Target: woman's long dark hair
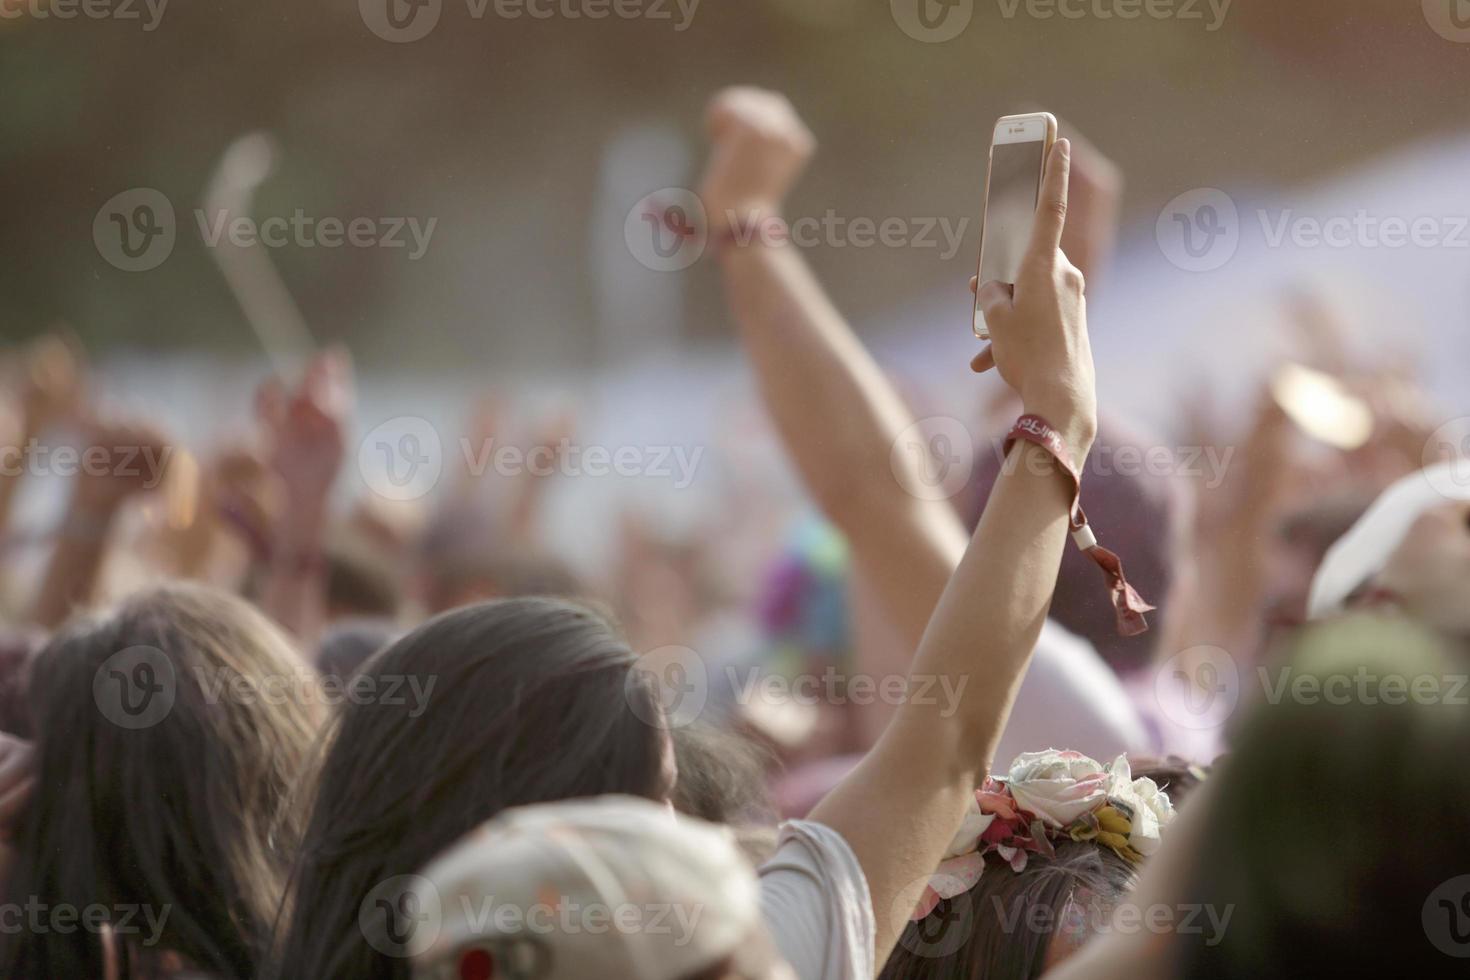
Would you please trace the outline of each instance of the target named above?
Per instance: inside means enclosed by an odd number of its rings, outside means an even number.
[[[135,597],[109,616],[79,621],[60,632],[36,657],[28,680],[38,775],[33,795],[16,822],[14,863],[4,883],[5,901],[52,910],[71,909],[73,929],[25,929],[0,935],[0,975],[10,980],[103,977],[109,942],[123,977],[160,977],[174,964],[232,980],[252,978],[269,939],[298,825],[288,802],[307,761],[315,724],[308,694],[315,678],[278,631],[246,602],[200,587],[171,587]],[[111,938],[79,921],[82,912],[103,907]],[[120,685],[138,670],[150,690],[123,690]]]
[[[635,656],[604,619],[585,607],[557,599],[529,598],[484,602],[439,615],[374,656],[358,674],[358,691],[342,706],[318,776],[316,793],[287,906],[282,913],[276,977],[321,980],[366,980],[409,977],[407,960],[370,941],[359,916],[379,888],[400,876],[412,875],[443,849],[501,810],[519,805],[615,793],[665,800],[671,788],[663,765],[667,740],[654,678],[635,668]]]

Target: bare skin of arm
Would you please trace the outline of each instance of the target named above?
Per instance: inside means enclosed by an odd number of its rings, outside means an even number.
[[[261,596],[262,608],[295,636],[303,650],[313,651],[327,618],[324,543],[328,523],[330,494],[345,457],[346,430],[352,406],[351,364],[344,351],[330,350],[314,356],[298,389],[263,398],[260,413],[272,437],[271,461],[283,489],[283,511],[273,534],[271,558]]]
[[[924,882],[956,831],[975,785],[985,777],[1046,614],[1067,534],[1071,487],[1045,450],[1020,442],[1012,449],[1015,463],[1000,479],[974,537],[951,577],[930,558],[928,575],[948,578],[937,606],[913,584],[914,570],[872,571],[910,589],[917,595],[906,617],[926,620],[910,675],[968,684],[957,705],[905,702],[871,754],[810,815],[843,835],[863,866],[877,917],[879,962],[891,951]],[[793,317],[781,343],[761,341],[751,357],[774,380],[772,413],[813,493],[839,524],[861,517],[871,540],[910,534],[925,512],[887,476],[873,479],[871,471],[889,466],[887,449],[907,422],[907,411],[892,393],[789,245],[757,244],[725,251],[725,280],[740,290],[737,319]],[[1096,407],[1080,275],[1058,249],[1065,218],[1069,148],[1062,142],[1049,161],[1035,233],[1016,289],[987,283],[978,292],[996,339],[975,361],[977,371],[997,367],[1027,408],[1059,429],[1079,464],[1095,435]],[[715,99],[709,125],[715,146],[704,202],[713,221],[761,222],[773,215],[780,194],[800,164],[760,152],[789,134],[768,94],[739,89]],[[858,421],[818,438],[797,421],[802,411],[819,412],[822,405],[836,406]],[[832,370],[802,371],[803,385],[779,384],[781,372],[803,357]],[[857,474],[836,473],[824,459],[835,452],[864,460]],[[798,303],[785,311],[753,306],[793,296]],[[740,288],[764,280],[780,289]],[[748,167],[731,163],[761,153]]]
[[[842,316],[797,248],[738,249],[723,266],[727,296],[769,415],[813,500],[847,540],[854,562],[855,627],[864,629],[854,645],[855,672],[878,680],[902,675],[971,537],[950,501],[909,491],[926,487],[923,474],[928,447],[908,405]],[[717,228],[734,183],[750,191],[753,185],[730,174],[737,167],[761,181],[762,212],[779,214],[782,198],[812,154],[816,142],[788,103],[771,93],[753,93],[735,110],[761,119],[755,124],[710,119],[712,134],[724,133],[726,145],[714,154],[703,192],[714,204]],[[1062,237],[1063,252],[1091,279],[1084,261],[1100,265],[1115,230],[1120,177],[1110,161],[1089,146],[1074,146],[1068,219]],[[859,722],[863,748],[874,745],[897,709],[887,699],[862,706]],[[1079,705],[1084,730],[1107,729],[1109,714],[1099,705]],[[716,103],[711,117],[731,114]]]
[[[48,629],[58,627],[76,607],[93,601],[117,516],[131,497],[156,488],[161,482],[172,451],[166,435],[146,426],[91,424],[87,452],[104,451],[106,460],[153,460],[156,470],[135,464],[85,469],[79,475],[33,607],[32,620]]]

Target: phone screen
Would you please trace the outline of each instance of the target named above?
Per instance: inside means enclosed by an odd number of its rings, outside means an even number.
[[[1018,143],[998,143],[992,147],[991,168],[982,239],[982,255],[979,272],[979,282],[996,281],[1014,284],[1031,231],[1039,192],[1044,143],[1038,140]],[[986,334],[982,316],[977,308],[975,315],[977,333]]]

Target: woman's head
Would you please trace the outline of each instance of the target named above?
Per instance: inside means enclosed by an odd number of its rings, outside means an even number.
[[[1178,936],[1179,961],[1169,976],[1269,979],[1308,976],[1461,976],[1470,938],[1470,770],[1470,729],[1465,666],[1441,652],[1438,638],[1407,621],[1354,616],[1313,628],[1290,651],[1283,699],[1262,705],[1248,721],[1213,781],[1203,833],[1212,846],[1199,848],[1182,902],[1232,916],[1220,942],[1191,934]]]
[[[1075,950],[1111,913],[1118,900],[1134,887],[1137,867],[1110,850],[1091,842],[1063,842],[1056,846],[1054,859],[1031,860],[1019,874],[997,855],[987,855],[981,879],[968,891],[944,901],[922,920],[909,924],[881,974],[882,980],[1032,980]]]
[[[14,866],[5,884],[10,896],[81,909],[104,906],[113,925],[117,953],[132,976],[155,976],[166,958],[224,978],[252,977],[284,885],[286,862],[298,828],[289,803],[315,730],[311,672],[267,619],[239,599],[201,587],[174,587],[138,595],[107,615],[80,619],[62,630],[35,658],[28,682],[38,773],[34,794],[17,821]],[[95,929],[19,933],[0,937],[0,973],[8,977],[103,976],[103,943]]]
[[[359,928],[359,909],[372,890],[394,876],[411,874],[475,826],[512,806],[616,793],[666,802],[674,782],[674,765],[654,679],[636,668],[636,657],[603,618],[583,606],[557,599],[531,598],[488,602],[441,614],[375,655],[356,676],[330,734],[283,927],[288,931],[280,954],[290,973],[319,979],[408,976],[403,961],[372,948]]]
[[[1158,799],[1195,786],[1200,772],[1176,760],[1140,767],[1136,774],[1116,761],[1107,768],[1074,752],[1023,754],[1011,767],[1012,778],[1030,770],[1031,778],[1011,781],[1001,797],[989,792],[980,794],[984,814],[973,812],[957,841],[981,839],[979,853],[970,842],[967,853],[942,865],[938,876],[955,875],[955,886],[927,896],[920,909],[928,912],[906,928],[881,974],[882,980],[1031,980],[1067,957],[1105,927],[1137,880],[1139,856],[1128,842],[1136,835],[1122,823],[1125,809],[1134,811],[1133,824],[1137,827],[1145,809],[1172,816],[1172,803]],[[1022,854],[1021,870],[1015,870],[1013,844],[1031,845],[1001,829],[1005,820],[1033,840],[1035,822],[1042,813],[1096,837],[1075,841],[1066,833],[1051,833],[1048,846]],[[977,877],[965,862],[984,863]],[[1113,792],[1130,797],[1120,804]]]

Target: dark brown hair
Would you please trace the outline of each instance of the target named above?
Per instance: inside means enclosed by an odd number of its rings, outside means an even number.
[[[376,889],[398,876],[412,875],[457,839],[507,807],[613,793],[665,800],[670,790],[662,761],[667,739],[652,675],[635,669],[635,656],[602,617],[583,606],[557,599],[527,598],[486,602],[441,614],[375,655],[357,676],[382,697],[349,699],[335,721],[285,913],[275,976],[335,980],[366,980],[409,977],[408,961],[371,943],[358,915]]]
[[[1138,868],[1108,848],[1089,842],[1064,841],[1056,844],[1054,859],[1032,854],[1025,869],[1019,874],[995,854],[987,856],[984,874],[970,891],[940,903],[923,921],[908,924],[880,975],[881,980],[1033,980],[1044,975],[1053,941],[1079,945],[1087,939],[1089,926],[1105,920],[1115,905],[1136,883]],[[1170,796],[1193,789],[1199,782],[1200,770],[1174,758],[1160,765],[1137,765],[1134,776],[1151,778]]]
[[[288,691],[307,693],[315,678],[275,627],[242,600],[204,587],[176,586],[140,595],[106,616],[75,621],[43,648],[32,665],[29,689],[38,773],[34,794],[17,820],[14,864],[4,885],[8,899],[81,910],[103,905],[111,918],[129,908],[167,916],[146,945],[128,939],[132,931],[113,921],[122,976],[158,977],[167,958],[215,976],[243,980],[254,975],[284,887],[288,856],[299,829],[288,801],[306,762],[315,725],[309,697],[252,696],[286,680]],[[104,976],[103,939],[96,928],[26,930],[0,936],[0,976],[40,980]],[[131,719],[111,700],[113,674],[141,664],[148,668],[147,714]]]

